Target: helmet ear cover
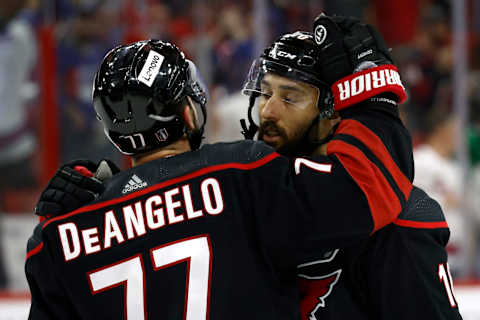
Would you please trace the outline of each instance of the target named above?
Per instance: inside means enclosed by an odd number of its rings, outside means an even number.
[[[164,146],[170,144],[186,133],[193,150],[199,147],[202,138],[205,121],[197,126],[200,133],[191,134],[190,129],[186,127],[183,117],[183,107],[188,103],[187,96],[199,103],[204,120],[206,116],[205,105],[207,101],[206,87],[199,84],[198,76],[194,79],[191,74],[198,73],[193,62],[186,59],[183,53],[175,46],[167,42],[149,40],[115,48],[106,55],[95,77],[93,92],[94,106],[98,116],[104,126],[105,134],[122,153],[129,155],[135,155],[151,151]]]

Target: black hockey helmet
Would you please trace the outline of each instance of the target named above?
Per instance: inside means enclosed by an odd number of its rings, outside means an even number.
[[[272,45],[266,48],[261,56],[253,62],[243,88],[242,92],[250,97],[250,106],[248,112],[248,116],[250,124],[250,128],[246,128],[244,120],[242,126],[245,134],[247,130],[254,134],[256,130],[254,121],[252,115],[252,110],[256,99],[261,93],[261,81],[267,73],[272,73],[297,81],[307,83],[319,89],[319,95],[317,104],[320,114],[318,115],[322,118],[331,116],[334,112],[333,99],[329,85],[322,80],[322,72],[319,48],[314,41],[314,36],[311,32],[299,31],[283,35],[276,40]]]
[[[186,133],[192,149],[197,149],[200,145],[206,120],[207,89],[202,80],[194,64],[173,44],[157,40],[148,40],[120,46],[113,49],[105,56],[96,74],[93,89],[93,100],[98,119],[103,123],[105,134],[122,153],[129,155],[141,154],[169,144],[177,140]],[[189,102],[195,109],[198,122],[198,129],[192,130],[188,129],[184,122],[182,115],[178,113],[179,106]]]

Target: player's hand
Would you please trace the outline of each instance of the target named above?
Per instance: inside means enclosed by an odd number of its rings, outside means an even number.
[[[384,92],[392,92],[397,98],[397,102],[404,102],[406,94],[388,48],[382,36],[373,26],[362,23],[358,19],[340,16],[329,16],[321,14],[315,18],[313,29],[315,41],[321,51],[323,75],[325,82],[331,85],[335,100],[335,109],[338,110]],[[379,71],[374,75],[370,75],[366,78],[354,78],[366,70],[382,66],[388,70]],[[374,78],[381,78],[385,81],[378,81],[374,82]]]
[[[377,66],[387,64],[394,64],[388,48],[385,43],[383,38],[375,28],[370,25],[362,23],[358,20],[353,18],[340,16],[328,16],[322,13],[314,21],[314,31],[315,41],[321,50],[324,57],[322,64],[324,67],[324,76],[327,83],[331,85],[337,81],[357,71],[361,65],[367,63],[372,67],[372,63]]]
[[[105,190],[102,182],[109,178],[120,170],[111,160],[102,160],[97,164],[88,160],[77,160],[68,163],[59,168],[42,193],[38,202],[35,208],[35,214],[46,217],[51,217],[61,215],[75,210],[87,204],[92,201]]]

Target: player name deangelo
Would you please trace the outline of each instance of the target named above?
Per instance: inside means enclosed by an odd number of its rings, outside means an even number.
[[[64,255],[66,261],[70,261],[84,255],[94,254],[111,247],[114,240],[119,244],[144,235],[148,232],[170,225],[201,217],[206,214],[215,216],[221,214],[224,209],[224,203],[219,182],[214,178],[207,178],[200,185],[200,191],[203,202],[203,208],[195,208],[192,199],[192,195],[189,184],[167,190],[160,194],[153,194],[145,200],[124,206],[119,213],[115,214],[113,210],[105,211],[104,216],[104,228],[95,227],[79,229],[74,222],[68,222],[58,225],[58,231]],[[123,219],[123,223],[119,224],[116,217]],[[179,208],[185,208],[181,213]]]

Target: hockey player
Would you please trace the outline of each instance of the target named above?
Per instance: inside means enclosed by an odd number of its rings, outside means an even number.
[[[374,198],[376,193],[389,192],[393,203],[407,203],[406,208],[397,220],[368,239],[348,248],[324,250],[321,258],[297,265],[302,294],[302,320],[357,319],[461,319],[454,295],[445,247],[449,237],[449,230],[439,204],[417,188],[410,189],[413,178],[413,164],[410,137],[398,116],[397,103],[405,98],[398,74],[382,38],[372,27],[351,19],[321,15],[316,19],[314,33],[298,32],[280,37],[253,64],[243,91],[251,97],[249,111],[250,126],[242,122],[247,138],[252,138],[257,128],[254,119],[258,115],[258,138],[276,148],[280,153],[290,156],[303,156],[314,153],[324,153],[337,158],[347,169],[353,180],[363,185],[362,167],[349,165],[352,155],[374,165],[376,173],[388,181],[387,190],[379,186],[373,189],[370,198]],[[378,216],[382,215],[382,208],[378,208]],[[346,195],[344,202],[352,199]]]
[[[132,158],[133,169],[112,174],[104,161],[94,173],[88,170],[89,162],[74,168],[62,167],[41,197],[37,212],[54,214],[69,207],[55,206],[82,204],[91,196],[89,189],[98,195],[94,202],[69,213],[51,218],[38,225],[29,241],[25,270],[32,295],[30,319],[198,319],[298,319],[299,314],[296,266],[319,259],[319,248],[345,247],[366,239],[373,232],[394,220],[403,208],[392,205],[387,193],[370,198],[369,188],[383,183],[382,178],[373,174],[361,186],[354,180],[338,157],[323,156],[289,159],[278,154],[261,142],[246,141],[199,146],[205,121],[206,90],[199,79],[195,66],[172,44],[159,41],[143,41],[113,49],[104,59],[96,75],[94,85],[94,106],[107,136],[118,149]],[[368,173],[374,168],[353,154],[346,166],[359,165]],[[380,218],[377,213],[378,206],[384,209]],[[99,183],[105,176],[109,177],[103,185]]]

